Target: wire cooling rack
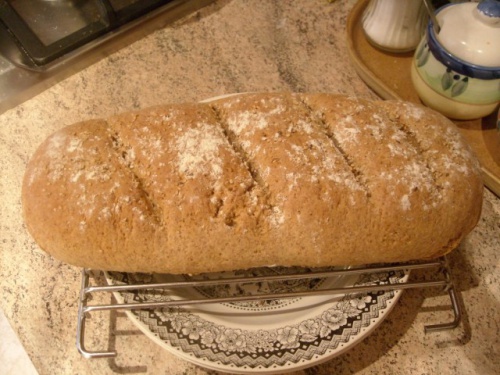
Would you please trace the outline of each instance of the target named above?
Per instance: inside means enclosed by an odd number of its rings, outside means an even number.
[[[114,357],[118,354],[114,351],[99,351],[87,350],[85,344],[85,321],[90,313],[97,311],[153,309],[175,307],[191,306],[203,304],[244,302],[251,301],[304,297],[316,295],[336,295],[348,293],[359,293],[409,289],[416,288],[440,288],[450,296],[453,321],[424,326],[425,332],[431,332],[454,329],[459,325],[462,315],[461,309],[451,275],[447,258],[445,256],[435,260],[418,262],[400,263],[387,265],[358,267],[303,273],[289,273],[267,276],[252,276],[199,280],[187,276],[185,280],[160,283],[143,283],[139,284],[99,285],[97,277],[93,277],[94,284],[91,283],[91,274],[103,272],[83,269],[78,311],[77,337],[76,344],[78,351],[86,358]],[[228,285],[269,282],[327,278],[338,276],[361,275],[376,275],[383,272],[400,271],[408,273],[414,270],[429,270],[433,271],[431,280],[419,281],[408,281],[391,283],[375,285],[356,285],[344,287],[274,293],[266,293],[229,297],[212,297],[189,299],[176,299],[158,302],[125,303],[113,302],[109,304],[91,304],[92,296],[99,293],[112,293],[139,290],[152,289],[156,290]]]

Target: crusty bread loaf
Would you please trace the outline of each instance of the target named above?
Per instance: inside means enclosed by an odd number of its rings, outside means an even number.
[[[477,161],[453,124],[438,113],[413,104],[395,101],[370,101],[337,95],[284,93],[280,94],[243,94],[206,103],[166,105],[118,115],[105,120],[92,120],[65,127],[48,138],[38,149],[27,166],[22,195],[25,222],[30,232],[41,248],[61,260],[77,266],[99,269],[137,272],[192,273],[241,269],[268,265],[301,266],[353,265],[430,258],[450,252],[476,225],[481,211],[482,185]]]

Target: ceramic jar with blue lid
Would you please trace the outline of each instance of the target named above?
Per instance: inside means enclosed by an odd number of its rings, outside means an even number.
[[[466,120],[484,117],[494,112],[500,101],[500,1],[492,0],[485,0],[479,3],[471,2],[449,4],[439,9],[436,14],[440,29],[437,33],[431,22],[427,25],[426,33],[416,50],[411,69],[412,82],[423,103],[451,118]]]

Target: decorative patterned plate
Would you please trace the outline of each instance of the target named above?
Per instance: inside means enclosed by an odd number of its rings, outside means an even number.
[[[268,374],[294,371],[315,365],[330,359],[348,350],[372,332],[391,310],[400,296],[401,291],[333,295],[329,294],[285,299],[274,299],[248,302],[208,304],[147,310],[134,310],[126,312],[132,321],[151,339],[173,354],[202,367],[224,372],[244,374],[253,373]],[[362,285],[371,285],[401,283],[407,281],[408,273],[398,271],[352,276],[338,276],[320,279],[309,279],[212,286],[166,290],[151,289],[116,293],[115,296],[120,303],[130,303],[160,301],[191,298],[238,296],[274,292],[302,291]],[[109,284],[130,284],[163,282],[184,279],[180,276],[109,272],[105,275]],[[291,271],[285,268],[273,267],[238,272],[201,275],[201,279],[248,275],[256,276],[277,274]],[[310,272],[312,269],[294,268],[295,272]]]

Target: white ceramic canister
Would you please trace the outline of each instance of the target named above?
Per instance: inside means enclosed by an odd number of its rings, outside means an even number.
[[[416,51],[411,69],[411,75],[414,86],[424,104],[453,119],[468,120],[484,117],[495,111],[500,100],[500,2],[496,0],[485,0],[479,3],[473,2],[450,4],[439,9],[436,14],[440,27],[440,32],[436,34],[430,22],[427,28],[426,33]]]
[[[389,52],[408,52],[415,49],[422,37],[428,17],[425,6],[422,0],[371,0],[363,13],[362,22],[363,29],[368,41],[376,47]]]

